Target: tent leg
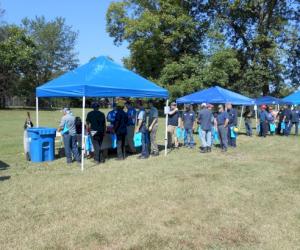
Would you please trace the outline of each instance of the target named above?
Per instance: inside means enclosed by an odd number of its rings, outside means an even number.
[[[39,127],[39,106],[38,97],[36,97],[36,127]]]
[[[239,131],[241,129],[242,119],[244,110],[244,106],[242,106],[241,115],[239,123]]]
[[[165,156],[167,156],[167,152],[168,140],[168,128],[167,130],[168,124],[168,114],[166,114],[165,125],[165,140],[164,138],[165,142],[164,140],[165,146]],[[166,103],[166,107],[170,106],[169,105],[169,100],[167,99]]]
[[[81,149],[81,171],[85,170],[84,169],[84,161],[85,145],[85,96],[83,96],[82,105],[82,136],[81,140],[82,138]]]

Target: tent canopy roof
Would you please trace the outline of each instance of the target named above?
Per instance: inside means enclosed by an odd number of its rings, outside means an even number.
[[[297,91],[286,97],[282,99],[283,101],[291,103],[296,105],[300,104],[300,90]]]
[[[274,104],[272,105],[283,104],[288,104],[288,103],[281,99],[275,97],[269,96],[263,96],[261,97],[260,97],[256,99],[255,98],[255,103],[258,105],[267,104],[265,105],[270,105]]]
[[[154,98],[168,98],[168,91],[161,87],[125,68],[107,58],[102,56],[95,59],[79,67],[60,76],[37,88],[36,89],[36,97],[81,97],[85,96],[88,97],[128,97],[141,98],[145,97]]]
[[[203,103],[231,103],[234,105],[253,105],[255,104],[253,99],[247,97],[242,95],[217,86],[209,88],[200,91],[177,99],[177,103],[181,104],[186,103],[192,103],[196,104]]]

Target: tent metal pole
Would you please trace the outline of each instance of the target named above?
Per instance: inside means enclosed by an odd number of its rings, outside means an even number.
[[[83,96],[82,103],[82,136],[81,140],[82,138],[81,147],[81,171],[85,170],[84,169],[84,161],[85,145],[85,101],[86,103],[85,99],[85,96]]]
[[[39,106],[38,97],[36,97],[36,127],[39,127]]]
[[[239,123],[239,131],[241,129],[242,119],[244,110],[244,106],[242,106],[241,115]]]
[[[168,140],[168,113],[166,113],[165,126],[165,140],[164,138],[165,142],[164,140],[165,146],[165,156],[167,156],[167,152]],[[167,99],[166,102],[166,107],[170,106],[169,105],[169,99]]]

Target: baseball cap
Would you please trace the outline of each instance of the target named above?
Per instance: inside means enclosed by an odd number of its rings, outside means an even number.
[[[171,105],[172,106],[177,106],[176,102],[172,102]]]
[[[201,106],[202,107],[206,107],[208,105],[206,103],[202,103]]]
[[[66,113],[70,113],[71,109],[70,111],[70,108],[66,107],[65,108],[64,107],[62,111]]]
[[[91,108],[98,108],[99,106],[98,102],[93,102],[91,106],[93,107]]]

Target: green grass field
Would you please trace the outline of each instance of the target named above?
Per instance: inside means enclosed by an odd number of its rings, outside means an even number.
[[[86,169],[83,173],[77,164],[67,167],[63,158],[50,163],[36,164],[26,162],[23,153],[23,124],[26,112],[22,110],[0,110],[1,124],[0,149],[0,249],[164,249],[300,249],[300,137],[291,136],[287,138],[276,136],[264,139],[256,137],[251,138],[241,135],[238,139],[238,148],[229,150],[226,154],[219,153],[219,149],[214,149],[211,154],[200,154],[198,149],[191,150],[183,148],[170,152],[167,157],[161,156],[144,161],[137,160],[135,156],[130,156],[125,162],[118,162],[111,158],[103,165],[96,166],[87,160]],[[57,126],[61,113],[57,111],[43,111],[40,115],[40,124],[46,126]],[[159,143],[163,145],[163,119],[160,119]],[[76,109],[75,113],[79,115],[81,111]]]

